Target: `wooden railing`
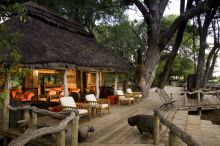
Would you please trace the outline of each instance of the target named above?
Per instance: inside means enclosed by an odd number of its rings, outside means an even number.
[[[220,90],[214,91],[205,91],[205,92],[201,90],[196,90],[192,92],[186,91],[188,92],[184,92],[184,97],[185,107],[188,103],[187,97],[187,93],[189,95],[193,95],[197,96],[198,100],[198,104],[201,104],[201,95],[203,95],[203,96],[207,94],[216,94],[216,97],[219,98],[220,96]]]
[[[169,140],[169,146],[177,146],[179,142],[179,138],[180,139],[184,142],[189,146],[201,146],[194,138],[178,127],[165,118],[161,113],[160,110],[164,105],[163,105],[159,107],[154,109],[154,126],[153,143],[156,145],[158,145],[160,140],[160,122],[164,124],[166,127],[170,129]]]
[[[71,130],[72,135],[71,140],[71,146],[77,146],[78,144],[78,131],[79,119],[79,115],[77,111],[74,111],[70,113],[65,113],[63,112],[57,113],[46,110],[28,106],[24,107],[11,107],[9,104],[8,107],[9,109],[14,111],[23,110],[24,112],[24,120],[20,121],[26,122],[31,120],[31,127],[29,128],[22,134],[18,137],[12,140],[8,145],[9,146],[23,146],[32,140],[44,135],[51,134],[57,134],[56,139],[56,145],[59,146],[65,146],[65,129],[70,121],[71,123]],[[57,126],[45,127],[37,129],[37,114],[49,115],[55,118],[64,119]],[[30,119],[29,111],[33,112],[32,113],[32,118]]]

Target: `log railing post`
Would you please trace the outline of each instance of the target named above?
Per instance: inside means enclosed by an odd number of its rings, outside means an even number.
[[[37,112],[36,114],[33,110],[32,113],[32,118],[31,125],[32,123],[31,127],[32,129],[36,129],[37,127],[36,128],[37,122]]]
[[[24,120],[29,121],[30,119],[30,117],[29,110],[24,110],[24,112],[23,116]]]
[[[153,142],[156,146],[157,145],[159,144],[160,136],[160,121],[159,117],[155,111],[154,114],[154,123],[153,138]]]
[[[187,98],[187,92],[184,92],[184,97],[185,105],[186,107],[188,103]]]
[[[57,140],[56,138],[57,142],[57,146],[65,146],[65,130],[63,130],[58,133],[57,134]]]
[[[201,92],[199,92],[201,91],[197,92],[198,100],[198,104],[202,103],[201,102]]]
[[[219,100],[219,91],[217,91],[217,97]]]
[[[71,143],[71,146],[78,146],[78,135],[79,121],[79,116],[78,115],[76,116],[75,117],[72,121],[71,125],[72,131],[72,136],[71,141],[72,139]]]
[[[169,146],[178,146],[179,144],[179,137],[176,135],[170,130],[169,137]]]

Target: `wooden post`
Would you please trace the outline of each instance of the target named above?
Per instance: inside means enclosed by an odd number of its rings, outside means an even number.
[[[100,92],[99,87],[99,72],[97,70],[96,75],[96,98],[99,99]]]
[[[31,122],[32,126],[31,125],[32,129],[36,129],[37,127],[36,128],[37,122],[37,112],[36,114],[33,110],[32,113],[32,124]]]
[[[117,95],[117,92],[116,94],[117,90],[118,79],[118,75],[119,74],[115,73],[115,77],[114,90],[114,94]]]
[[[80,91],[83,92],[83,87],[84,89],[83,84],[83,71],[80,70]]]
[[[23,118],[28,121],[30,120],[30,117],[29,110],[24,110],[24,113]]]
[[[57,142],[57,146],[65,146],[65,130],[62,131],[58,133],[57,134],[57,140],[56,138]]]
[[[8,144],[8,139],[9,138],[5,137],[3,139],[3,146],[7,146]]]
[[[187,93],[185,91],[184,94],[185,105],[186,107],[188,103],[187,98]]]
[[[219,89],[217,92],[217,98],[219,98]]]
[[[202,107],[200,107],[197,109],[199,113],[200,118],[202,114]]]
[[[5,68],[5,81],[4,85],[5,85],[4,87],[5,91],[4,91],[6,95],[5,100],[4,98],[3,111],[3,123],[2,127],[4,131],[5,130],[9,128],[9,110],[7,106],[8,104],[9,106],[10,100],[10,73],[9,68]]]
[[[154,115],[154,122],[153,137],[153,143],[154,145],[158,145],[159,144],[160,136],[160,121],[159,117],[155,112]]]
[[[200,91],[196,94],[198,94],[198,104],[202,103],[201,102],[201,98]]]
[[[170,130],[169,137],[169,146],[178,146],[179,144],[179,137],[176,135],[171,131]]]
[[[71,143],[71,146],[78,146],[78,135],[79,121],[79,116],[76,116],[72,121],[71,125],[72,124],[71,126],[72,130],[72,136],[71,141],[72,139]]]
[[[67,79],[67,74],[68,70],[65,70],[64,75],[64,97],[68,96],[68,92]]]

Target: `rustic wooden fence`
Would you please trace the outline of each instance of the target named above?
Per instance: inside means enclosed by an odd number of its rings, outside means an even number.
[[[216,105],[220,103],[220,102],[215,100],[215,99],[219,99],[220,95],[220,90],[214,91],[208,91],[196,90],[192,92],[187,91],[185,92],[184,93],[184,102],[185,106],[188,106],[188,100],[187,95],[191,96],[195,96],[193,97],[198,99],[198,103],[197,104],[198,106],[207,105],[211,105],[216,104]],[[205,96],[209,96],[209,102],[207,102],[203,103],[202,100]]]
[[[194,138],[181,129],[176,126],[168,120],[161,114],[160,110],[163,106],[167,106],[168,105],[163,105],[159,107],[154,109],[154,126],[153,143],[156,145],[158,145],[160,140],[160,122],[163,123],[166,127],[170,129],[169,140],[168,146],[177,146],[179,142],[180,139],[184,142],[189,146],[201,146]]]
[[[8,107],[11,110],[16,111],[20,110],[24,111],[24,120],[23,120],[19,122],[24,122],[24,123],[31,120],[31,126],[22,134],[18,137],[12,140],[8,145],[9,146],[23,146],[32,140],[47,134],[56,134],[56,145],[59,146],[65,146],[65,130],[69,122],[71,126],[71,146],[77,146],[78,144],[78,133],[79,119],[79,115],[77,111],[75,111],[68,113],[57,113],[46,110],[28,106],[24,107],[11,107],[9,104]],[[57,126],[45,127],[37,129],[37,114],[47,115],[51,116],[55,118],[63,119]],[[32,112],[32,118],[30,119],[29,111]]]

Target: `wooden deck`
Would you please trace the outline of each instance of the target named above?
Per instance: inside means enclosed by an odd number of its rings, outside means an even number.
[[[79,146],[134,146],[152,146],[153,141],[151,135],[147,134],[141,135],[136,127],[131,127],[128,125],[127,118],[134,115],[139,114],[153,114],[153,108],[162,104],[159,97],[157,93],[155,92],[156,88],[152,88],[150,94],[150,98],[143,98],[141,103],[132,105],[129,107],[126,105],[111,105],[111,114],[104,113],[102,117],[100,115],[96,115],[96,117],[92,117],[89,122],[86,117],[80,119],[80,126],[86,125],[95,126],[95,133],[89,133],[89,135],[85,142],[79,144]],[[214,133],[219,135],[219,126],[213,125],[206,121],[202,121],[197,117],[192,117],[192,115],[188,115],[188,110],[176,110],[176,109],[168,112],[164,112],[165,117],[170,120],[182,129],[189,133],[198,140],[206,139],[205,134],[206,136],[207,127],[212,127],[211,130]],[[165,90],[169,93],[173,93],[173,98],[178,101],[175,104],[178,108],[184,106],[184,95],[180,93],[183,93],[182,88],[174,87],[166,87]],[[53,119],[47,116],[38,116],[38,123],[43,123],[49,125],[55,125],[60,121],[56,119]],[[160,145],[168,144],[168,134],[169,130],[164,126],[162,126],[161,134],[161,138]],[[209,143],[215,145],[220,145],[217,141],[220,141],[220,137],[215,135],[215,138],[210,138]],[[208,98],[204,98],[204,103],[210,102],[214,100],[218,101],[220,99]],[[69,145],[70,139],[70,130],[68,130],[66,140],[66,144]],[[196,101],[188,100],[188,104],[196,106]],[[46,137],[47,140],[54,142],[53,137]],[[206,141],[202,141],[201,143],[206,145]],[[195,133],[198,133],[201,132],[200,137]],[[195,123],[199,123],[199,129],[197,124]],[[214,129],[217,127],[218,131]],[[182,142],[180,145],[184,145]]]
[[[141,135],[136,127],[132,127],[128,125],[127,118],[134,115],[139,114],[146,114],[153,115],[153,108],[162,104],[158,95],[155,91],[156,91],[156,87],[155,89],[151,89],[150,98],[143,98],[142,102],[138,104],[131,105],[129,108],[128,105],[112,105],[111,108],[111,112],[109,115],[106,111],[106,114],[105,112],[101,118],[101,116],[97,114],[95,118],[91,118],[90,122],[85,118],[81,118],[80,121],[80,126],[87,125],[96,127],[95,128],[95,132],[93,133],[89,133],[89,137],[87,138],[85,142],[79,144],[79,146],[107,146],[105,145],[112,146],[118,146],[116,145],[125,146],[139,146],[143,145],[147,146],[147,145],[151,146],[153,142],[151,134],[147,134]],[[46,123],[52,125],[56,124],[58,120],[45,117],[41,117],[38,121],[42,123]],[[168,112],[170,113],[165,113],[167,118],[171,120],[171,119],[175,113],[176,112]],[[163,126],[161,133],[163,136],[165,133],[165,126]],[[163,144],[161,143],[161,145],[165,145]]]

